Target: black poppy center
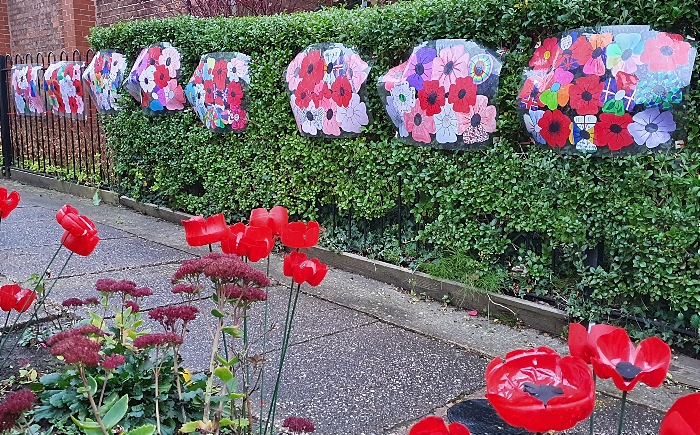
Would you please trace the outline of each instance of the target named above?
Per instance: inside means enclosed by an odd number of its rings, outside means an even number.
[[[561,125],[559,121],[554,121],[549,124],[548,131],[553,134],[556,134],[560,132],[561,130]]]
[[[334,116],[333,116],[334,114],[332,109],[328,109],[326,113],[326,119],[328,120],[332,120]]]
[[[314,69],[314,64],[312,63],[308,65],[307,70],[307,74],[311,75],[313,73]]]
[[[672,56],[674,52],[673,48],[672,48],[668,46],[663,46],[662,48],[661,46],[660,52],[665,56]]]
[[[414,125],[416,126],[420,126],[422,122],[422,116],[419,114],[415,114],[414,119]]]
[[[417,63],[415,67],[415,73],[420,76],[424,74],[424,65],[420,63]]]
[[[624,361],[617,364],[615,368],[616,370],[621,376],[625,381],[631,381],[643,370],[627,361]]]
[[[454,68],[454,62],[452,61],[450,61],[446,63],[443,70],[443,74],[445,75],[449,75],[453,72]]]
[[[333,70],[334,66],[332,62],[330,64],[329,62],[327,66],[326,67],[326,72],[327,74],[331,74]]]
[[[237,72],[237,70],[235,66],[232,67],[232,71],[235,75]]]
[[[307,98],[307,94],[306,92],[302,92],[300,95],[301,98],[300,98],[302,101],[306,99]]]
[[[149,64],[151,65],[155,65],[156,63],[156,59],[151,58],[150,60],[149,58]]]
[[[624,51],[621,56],[621,59],[624,61],[628,61],[626,60],[630,59],[633,54],[633,50],[628,48],[629,49],[624,50]]]
[[[314,120],[314,116],[312,112],[307,110],[306,115],[307,120],[312,121]]]
[[[477,113],[473,115],[470,122],[472,127],[474,127],[474,128],[480,125],[481,123],[481,115]]]
[[[615,134],[618,134],[622,132],[622,128],[620,125],[616,124],[612,124],[610,127],[610,131]]]
[[[603,49],[601,48],[597,48],[593,51],[592,56],[593,58],[597,58],[603,55]]]
[[[436,104],[438,97],[437,92],[433,91],[431,91],[427,98],[427,102],[431,105],[432,105]]]
[[[531,395],[539,400],[543,403],[546,408],[548,401],[555,397],[564,395],[564,390],[560,387],[556,387],[552,385],[542,384],[543,385],[538,385],[528,382],[526,382],[523,387],[523,391]]]
[[[144,82],[147,86],[149,83],[149,79],[146,77],[144,77]]]
[[[477,63],[474,68],[474,72],[477,77],[483,75],[485,69],[483,64],[479,63]]]
[[[589,131],[584,130],[580,131],[580,135],[581,139],[585,140],[589,140],[590,138],[590,133],[588,132]]]
[[[458,93],[458,98],[461,99],[465,98],[467,94],[467,93],[466,89],[460,89]]]
[[[345,95],[346,91],[344,87],[340,87],[339,92],[339,94],[342,98]]]
[[[593,94],[588,91],[584,91],[581,95],[582,100],[587,101],[591,101],[593,96],[591,95]]]
[[[232,98],[235,98],[237,94],[235,91],[231,91],[230,94]]]
[[[650,133],[654,133],[654,132],[658,131],[659,128],[657,124],[654,123],[650,123],[645,126],[645,130]]]

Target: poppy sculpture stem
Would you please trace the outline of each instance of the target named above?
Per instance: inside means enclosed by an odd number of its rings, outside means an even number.
[[[589,424],[589,435],[593,435],[594,431],[594,422],[595,408],[594,410],[591,414]],[[593,381],[594,389],[595,389],[597,378],[595,372],[593,372]]]
[[[276,410],[276,405],[282,374],[284,360],[290,339],[292,323],[298,299],[300,288],[300,284],[297,285],[296,294],[294,294],[294,280],[292,279],[288,301],[287,312],[285,322],[284,331],[277,376],[275,386],[271,400],[266,422],[264,434],[267,434],[268,424],[271,430],[274,429],[274,421]],[[293,295],[294,299],[292,304]]]
[[[627,396],[627,391],[623,391],[622,396],[621,403],[621,407],[619,423],[617,433],[617,435],[621,435],[623,426],[625,409],[626,402]]]

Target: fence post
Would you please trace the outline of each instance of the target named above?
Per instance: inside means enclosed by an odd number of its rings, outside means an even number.
[[[7,59],[4,55],[0,57],[0,137],[2,145],[3,171],[5,177],[10,178],[10,168],[12,160],[12,147],[10,130],[9,107],[9,98],[7,74]]]

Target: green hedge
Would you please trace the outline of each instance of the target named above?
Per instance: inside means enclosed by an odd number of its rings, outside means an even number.
[[[415,204],[409,212],[422,224],[414,239],[439,251],[468,252],[481,261],[523,267],[525,290],[554,289],[577,317],[598,319],[616,313],[667,322],[670,326],[698,331],[700,324],[700,170],[698,62],[687,101],[688,145],[678,154],[606,158],[566,157],[530,145],[514,103],[523,71],[538,39],[574,27],[636,23],[699,38],[700,16],[696,0],[643,1],[627,0],[414,0],[379,8],[325,11],[265,17],[198,19],[190,16],[123,23],[106,28],[94,28],[89,39],[95,49],[110,48],[125,52],[132,62],[142,47],[161,41],[170,42],[183,53],[184,77],[190,77],[202,53],[217,51],[239,51],[253,56],[250,123],[245,134],[213,135],[203,128],[190,110],[172,116],[148,118],[131,102],[121,114],[102,118],[125,194],[203,215],[224,211],[230,220],[240,219],[250,208],[283,204],[298,216],[313,217],[332,202],[341,213],[351,210],[356,217],[377,218],[396,208],[398,175],[402,180],[402,199]],[[499,142],[489,149],[472,152],[446,151],[402,145],[393,140],[393,129],[374,90],[377,77],[401,61],[418,42],[440,38],[473,38],[494,49],[507,49],[499,89]],[[374,122],[361,138],[328,140],[301,138],[296,129],[282,75],[293,56],[310,44],[326,41],[340,42],[357,47],[366,59],[374,61],[368,85]],[[601,241],[605,243],[605,268],[587,269],[583,264],[585,249]],[[507,236],[515,233],[537,233],[542,241],[541,251],[514,247]],[[573,280],[567,288],[557,290],[551,256],[554,248],[565,271],[557,273]],[[594,290],[588,302],[582,302],[581,293],[586,285]],[[674,337],[697,346],[699,339]]]

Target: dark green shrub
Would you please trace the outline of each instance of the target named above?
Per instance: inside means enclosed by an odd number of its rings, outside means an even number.
[[[283,203],[292,213],[315,218],[331,202],[338,211],[362,218],[378,218],[394,210],[399,193],[406,203],[412,203],[411,218],[421,224],[416,237],[422,245],[446,251],[470,252],[477,260],[524,268],[532,291],[554,288],[577,317],[597,319],[620,313],[640,318],[640,329],[650,330],[649,318],[697,332],[700,325],[700,176],[698,63],[687,103],[688,145],[675,156],[653,155],[599,159],[563,156],[531,146],[513,104],[522,72],[537,39],[569,28],[634,23],[696,37],[700,36],[700,15],[695,0],[648,1],[624,0],[415,0],[378,8],[327,11],[265,17],[200,19],[184,16],[168,19],[130,22],[93,30],[90,40],[95,49],[112,48],[125,52],[133,62],[140,48],[159,41],[169,41],[183,52],[184,76],[189,78],[201,54],[212,51],[239,51],[253,56],[250,120],[246,133],[215,136],[201,127],[191,110],[169,117],[147,118],[132,103],[120,114],[104,119],[109,145],[114,153],[122,191],[132,196],[201,215],[225,211],[230,219],[239,219],[243,210]],[[393,128],[385,116],[374,87],[377,77],[399,62],[417,42],[439,38],[473,38],[494,49],[507,49],[500,85],[499,124],[501,140],[489,149],[469,153],[418,148],[393,142]],[[283,72],[295,54],[310,44],[326,40],[356,46],[374,65],[369,81],[370,107],[375,119],[361,138],[341,140],[316,140],[299,137],[285,92]],[[602,240],[605,244],[604,266],[591,271],[583,266],[584,251]],[[542,249],[514,246],[509,237],[519,233],[538,233]],[[581,292],[586,285],[594,289],[590,300],[582,302]],[[564,273],[552,265],[552,252],[556,249],[558,264],[565,264]],[[558,289],[556,283],[577,281],[574,288]],[[698,338],[675,336],[698,346]],[[397,177],[403,180],[398,193]]]

